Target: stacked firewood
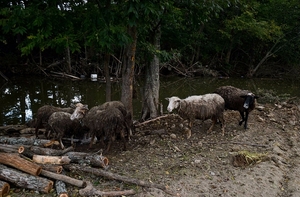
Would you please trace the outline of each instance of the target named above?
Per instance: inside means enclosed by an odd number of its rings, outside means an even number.
[[[94,153],[75,152],[72,146],[63,150],[48,148],[48,146],[57,142],[44,139],[37,139],[31,135],[24,137],[9,137],[1,135],[0,138],[0,197],[8,195],[10,190],[10,184],[22,188],[30,189],[44,193],[49,193],[54,187],[58,197],[68,197],[68,191],[66,186],[71,185],[78,187],[80,196],[93,196],[97,195],[102,196],[113,196],[132,195],[137,192],[133,190],[113,191],[101,191],[96,188],[89,182],[76,179],[66,175],[63,170],[72,171],[79,171],[99,176],[103,176],[109,179],[113,179],[146,187],[152,187],[160,189],[167,193],[172,194],[165,185],[156,184],[127,177],[115,174],[108,171],[109,159],[98,152]],[[0,134],[10,132],[13,130],[24,130],[23,126],[6,126],[4,127],[0,127]]]

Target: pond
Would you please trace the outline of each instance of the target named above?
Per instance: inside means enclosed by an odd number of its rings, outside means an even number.
[[[96,105],[102,104],[105,100],[105,83],[99,80],[93,81],[90,79],[78,80],[42,78],[39,78],[35,77],[21,77],[13,78],[7,82],[0,79],[1,85],[0,109],[1,113],[0,118],[0,125],[23,124],[35,117],[35,114],[38,108],[46,104],[62,107],[68,107],[72,103],[80,102],[88,105],[90,108]],[[169,77],[160,77],[160,100],[163,105],[164,112],[166,112],[167,101],[163,98],[177,95],[182,98],[192,95],[196,95],[209,93],[220,86],[227,85],[231,85],[257,93],[260,90],[272,91],[277,95],[284,95],[300,97],[300,85],[299,81],[278,79],[256,79],[234,78],[223,79],[213,78],[191,78]],[[136,94],[133,100],[134,119],[139,119],[141,114],[141,94],[143,86],[143,79],[137,79],[134,85]],[[112,100],[120,100],[121,90],[121,82],[112,82]]]

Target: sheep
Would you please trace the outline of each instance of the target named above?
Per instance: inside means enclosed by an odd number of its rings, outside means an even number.
[[[55,133],[55,139],[56,137],[59,141],[61,149],[64,149],[64,146],[62,142],[62,138],[66,135],[71,135],[73,139],[74,134],[75,135],[79,136],[77,135],[83,136],[85,133],[84,128],[82,124],[80,119],[77,119],[71,120],[71,114],[66,112],[64,112],[58,111],[60,112],[55,112],[50,115],[48,122],[48,129],[46,130],[50,130]],[[88,106],[86,105],[78,104],[75,110],[78,113],[86,113],[88,110]],[[47,138],[48,138],[50,133],[48,133]]]
[[[239,121],[239,125],[242,125],[244,121],[244,128],[247,129],[247,125],[249,113],[255,108],[257,96],[251,92],[247,90],[243,90],[232,86],[221,86],[214,91],[214,93],[216,93],[223,97],[225,101],[225,109],[239,111],[240,114],[242,119],[243,120]]]
[[[178,113],[183,119],[187,119],[189,123],[189,126],[187,138],[190,138],[191,134],[190,130],[195,119],[199,119],[203,120],[212,119],[212,124],[208,130],[208,132],[211,132],[217,120],[220,120],[222,127],[222,135],[224,135],[225,123],[223,115],[225,108],[225,101],[220,95],[216,94],[204,94],[206,95],[195,96],[191,96],[184,99],[180,99],[179,97],[174,96],[170,98],[166,98],[169,102],[167,109],[171,113],[174,109],[178,109]]]
[[[72,105],[71,106],[71,107],[66,108],[62,108],[49,105],[44,105],[37,110],[36,116],[35,133],[37,139],[38,137],[39,129],[43,127],[45,127],[46,128],[48,123],[49,117],[50,117],[52,113],[60,111],[69,113],[73,113],[75,109],[76,106]],[[77,103],[77,105],[80,105],[82,103]]]
[[[89,148],[92,148],[95,136],[100,137],[100,142],[104,147],[104,138],[106,137],[108,140],[108,144],[105,151],[106,152],[110,151],[111,144],[115,139],[117,134],[119,134],[124,143],[124,150],[128,149],[127,148],[127,142],[125,138],[125,129],[127,133],[127,138],[129,135],[130,129],[132,125],[131,114],[127,112],[127,111],[123,104],[119,101],[110,101],[98,106],[95,106],[89,110],[89,111],[83,119],[83,124],[89,128],[92,135],[92,139]],[[71,119],[75,119],[80,117],[82,117],[75,112],[71,115]]]

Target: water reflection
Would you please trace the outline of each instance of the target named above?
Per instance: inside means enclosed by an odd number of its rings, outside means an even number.
[[[92,81],[88,79],[75,81],[67,80],[54,80],[42,78],[16,78],[1,86],[0,109],[1,113],[0,118],[0,125],[19,124],[23,124],[34,117],[35,113],[39,107],[47,104],[62,107],[69,107],[72,103],[81,102],[91,107],[105,102],[105,84],[99,81]],[[274,79],[246,79],[240,78],[236,79],[198,78],[193,79],[187,78],[169,77],[161,78],[160,91],[160,102],[163,104],[165,113],[166,111],[167,101],[163,98],[177,95],[182,98],[192,95],[203,94],[211,92],[218,87],[224,85],[231,85],[245,89],[249,89],[255,93],[260,89],[273,90],[277,95],[284,94],[300,97],[300,86],[299,81]],[[136,96],[133,101],[134,117],[136,119],[140,118],[143,81],[137,79],[135,84]],[[120,100],[121,88],[121,83],[116,82],[112,84],[112,100]]]

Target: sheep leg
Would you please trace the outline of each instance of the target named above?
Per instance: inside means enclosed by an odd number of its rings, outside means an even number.
[[[125,136],[124,131],[123,129],[120,133],[121,138],[124,144],[124,151],[128,150],[127,149],[127,142]]]
[[[244,128],[247,129],[247,125],[249,112],[247,110],[246,112],[245,119]]]
[[[242,119],[239,123],[240,127],[245,120],[244,113],[244,112],[240,112],[241,117]]]
[[[64,147],[64,146],[62,142],[62,138],[59,138],[59,140],[60,146],[63,151]]]
[[[91,149],[95,139],[95,133],[93,132],[91,140],[89,147]]]
[[[212,130],[217,121],[217,118],[213,117],[215,118],[212,118],[212,124],[208,130],[207,133],[210,133]]]

